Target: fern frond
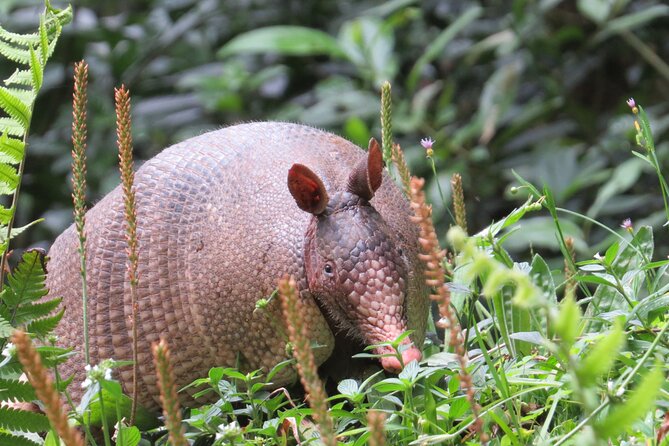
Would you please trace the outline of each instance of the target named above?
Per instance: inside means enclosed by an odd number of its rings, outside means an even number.
[[[0,108],[4,111],[11,117],[18,121],[24,128],[28,129],[31,113],[29,107],[7,89],[3,87],[0,87]]]
[[[11,136],[22,137],[25,133],[24,128],[15,120],[11,118],[5,117],[0,117],[0,131],[7,134]]]
[[[43,65],[32,45],[30,47],[30,68],[32,83],[31,81],[32,91],[39,91],[42,85],[43,79]]]
[[[10,323],[6,317],[0,316],[0,337],[7,337],[11,334],[14,329],[14,328]],[[2,401],[1,397],[0,401]]]
[[[24,142],[18,139],[9,137],[5,132],[0,137],[0,156],[7,159],[9,163],[18,164],[23,159],[25,146]]]
[[[0,401],[11,401],[13,400],[21,402],[25,402],[32,401],[36,399],[35,391],[29,382],[7,379],[0,379]]]
[[[11,208],[5,208],[4,206],[0,205],[0,225],[2,225],[6,226],[9,222],[13,214],[13,212]]]
[[[25,437],[3,432],[0,432],[0,445],[25,446],[40,446],[41,443],[35,442]]]
[[[34,319],[38,319],[47,316],[55,310],[61,302],[63,298],[56,298],[38,302],[34,304],[30,304],[19,307],[15,313],[14,320],[15,325],[19,326],[28,323]],[[31,332],[31,330],[26,330]]]
[[[21,101],[27,107],[34,102],[35,98],[36,98],[35,93],[32,89],[21,87],[14,86],[6,88],[6,90]]]
[[[4,81],[7,86],[13,85],[32,86],[32,73],[28,70],[22,70],[17,68],[11,76]]]
[[[6,407],[0,407],[0,427],[10,430],[28,432],[44,432],[50,429],[50,424],[48,419],[45,415],[38,413],[20,410],[11,409]]]
[[[16,227],[11,229],[10,234],[10,239],[13,239],[32,226],[43,221],[43,218],[31,222],[21,227]],[[0,243],[6,242],[6,236],[7,236],[6,232],[0,232]],[[2,209],[0,206],[0,212]]]
[[[26,327],[26,331],[40,338],[47,336],[50,332],[54,330],[62,318],[65,311],[65,307],[59,312],[52,316],[45,317],[31,321]]]
[[[2,301],[10,308],[14,308],[37,300],[46,295],[47,293],[45,286],[44,256],[39,252],[34,250],[25,252],[20,262],[11,274],[7,276],[8,285],[1,296]]]
[[[15,168],[9,165],[5,164],[0,164],[0,194],[7,194],[5,195],[12,194],[18,184],[18,174]]]
[[[29,65],[30,56],[28,48],[18,47],[5,41],[0,40],[0,54],[6,58],[16,63],[24,65]]]

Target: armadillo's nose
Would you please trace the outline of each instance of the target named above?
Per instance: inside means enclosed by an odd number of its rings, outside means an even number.
[[[396,356],[387,356],[380,359],[382,367],[387,371],[393,373],[400,373],[402,370],[402,366]],[[413,360],[420,361],[422,357],[422,354],[420,350],[414,346],[412,346],[402,352],[402,361],[405,366]],[[395,353],[391,347],[387,347],[387,351],[379,352],[383,354]]]

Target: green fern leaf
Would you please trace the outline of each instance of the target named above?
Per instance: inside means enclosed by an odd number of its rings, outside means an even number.
[[[12,333],[14,330],[14,328],[10,323],[5,317],[0,316],[0,337],[5,338],[9,337]],[[3,400],[1,399],[0,399],[1,402]]]
[[[20,87],[21,88],[12,87],[14,88],[7,88],[7,91],[20,100],[28,108],[34,101],[36,97],[35,93],[32,89]]]
[[[0,205],[0,234],[2,233],[6,234],[6,227],[9,223],[9,221],[13,215],[13,211],[10,207],[10,209],[4,207],[4,206]]]
[[[0,432],[0,445],[25,446],[39,446],[42,444],[33,441],[25,437],[19,436],[15,434],[6,433],[4,432]]]
[[[19,85],[31,87],[32,85],[32,73],[28,70],[24,70],[16,69],[14,73],[10,77],[5,80],[5,85],[9,86],[10,85]]]
[[[31,322],[32,320],[44,317],[52,313],[60,304],[63,298],[56,298],[43,301],[38,303],[21,306],[15,313],[14,322],[17,326],[26,324]]]
[[[44,15],[40,16],[40,20],[39,33],[41,42],[40,46],[41,52],[41,59],[42,65],[45,65],[48,58],[48,54],[47,51],[49,47],[49,42],[47,34],[46,26],[44,20]]]
[[[25,130],[17,121],[12,118],[4,117],[0,117],[0,132],[5,133],[11,136],[21,137],[25,134]]]
[[[33,47],[34,46],[30,46],[30,69],[32,77],[32,85],[33,91],[39,91],[42,85],[43,79],[43,65]]]
[[[0,28],[0,38],[10,43],[27,46],[31,45],[35,45],[39,43],[40,39],[39,34],[34,32],[27,34],[20,34],[11,32],[1,27]]]
[[[35,391],[30,383],[17,380],[0,379],[0,401],[8,401],[13,400],[25,402],[32,401],[36,399]]]
[[[0,407],[0,427],[10,430],[16,430],[26,432],[44,432],[50,429],[50,425],[48,419],[45,415],[33,412],[12,409],[5,407]]]
[[[16,63],[24,65],[28,65],[30,58],[29,52],[27,48],[21,48],[6,42],[0,39],[0,54],[6,58]]]
[[[12,194],[16,188],[18,184],[18,174],[15,168],[6,164],[0,164],[0,194]]]
[[[10,235],[10,239],[13,239],[32,226],[45,220],[43,219],[39,219],[25,225],[21,227],[16,228],[12,228]],[[0,243],[6,242],[6,226],[4,232],[0,230]]]
[[[24,252],[21,260],[12,273],[8,275],[8,286],[6,286],[0,298],[8,307],[13,308],[35,301],[47,294],[45,286],[44,255],[38,251],[34,250]]]
[[[16,120],[26,129],[29,127],[31,113],[29,107],[4,87],[0,87],[0,107],[10,116]]]
[[[0,155],[7,159],[9,163],[18,164],[23,159],[25,146],[24,142],[18,139],[9,137],[5,132],[0,137]]]
[[[26,331],[33,334],[39,338],[42,338],[46,336],[52,331],[54,330],[62,318],[65,311],[64,308],[55,315],[42,318],[34,320],[26,326]]]

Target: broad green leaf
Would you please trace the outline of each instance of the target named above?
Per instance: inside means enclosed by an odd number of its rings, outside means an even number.
[[[662,367],[655,367],[652,371],[646,374],[636,388],[625,402],[613,408],[603,420],[596,424],[595,428],[603,438],[613,438],[622,433],[638,419],[644,415],[655,406],[655,400],[665,379]]]
[[[336,39],[321,31],[305,27],[295,26],[272,26],[254,30],[238,35],[227,43],[218,52],[218,56],[223,57],[239,54],[251,54],[274,53],[290,56],[300,56],[327,55],[333,57],[344,57]]]
[[[484,239],[489,236],[496,237],[499,232],[517,222],[530,210],[529,208],[533,203],[533,198],[529,197],[524,204],[514,210],[508,215],[500,221],[494,223],[478,232],[475,236]]]
[[[625,345],[626,335],[620,323],[615,323],[613,328],[588,349],[580,363],[578,369],[578,374],[582,381],[587,385],[594,383],[599,377],[609,372],[613,366],[620,352]]]
[[[546,300],[553,304],[557,304],[557,300],[556,289],[552,274],[548,265],[544,259],[540,255],[536,254],[533,258],[530,272],[530,276],[535,285],[542,291]]]
[[[117,428],[121,431],[119,436],[117,432],[117,438],[122,438],[122,442],[117,441],[116,446],[137,446],[141,439],[141,434],[138,428],[134,426],[128,426],[121,425]]]
[[[581,313],[580,308],[574,299],[574,295],[565,297],[559,306],[559,312],[554,322],[553,327],[555,332],[565,344],[572,345],[578,336],[581,330]]]

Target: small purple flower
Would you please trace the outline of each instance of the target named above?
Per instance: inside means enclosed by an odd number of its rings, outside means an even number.
[[[433,145],[435,141],[430,137],[425,138],[421,139],[421,145],[427,150],[431,150]]]
[[[632,222],[630,218],[628,218],[624,220],[620,226],[624,229],[630,232],[634,231],[633,230],[633,227]]]
[[[632,109],[636,107],[636,104],[634,99],[633,98],[629,98],[626,102],[629,107],[632,108]]]

